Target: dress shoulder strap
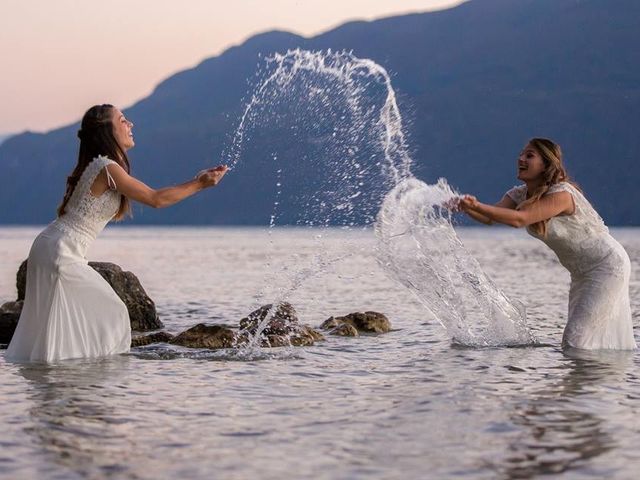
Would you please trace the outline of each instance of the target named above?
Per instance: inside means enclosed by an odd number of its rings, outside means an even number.
[[[568,192],[573,195],[575,193],[575,189],[567,182],[560,182],[550,186],[550,187],[546,193],[549,194],[558,193],[564,191]]]
[[[96,178],[103,168],[110,163],[117,163],[105,156],[97,156],[87,166],[81,176],[76,187],[78,194],[88,193]],[[107,174],[109,177],[108,171]]]
[[[95,163],[98,172],[103,168],[108,165],[111,164],[116,164],[117,162],[105,156],[99,155],[101,156],[95,157],[91,164]]]
[[[107,178],[108,186],[110,190],[117,190],[117,185],[107,166],[112,163],[116,163],[116,162],[109,159],[109,161],[105,164],[103,168],[104,168]]]

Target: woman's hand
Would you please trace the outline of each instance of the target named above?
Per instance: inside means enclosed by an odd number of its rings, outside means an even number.
[[[447,201],[442,204],[443,207],[454,212],[467,212],[474,209],[479,203],[476,197],[471,195],[461,195],[463,196],[454,197]]]
[[[198,180],[204,188],[215,186],[220,182],[228,170],[228,167],[225,165],[220,165],[214,168],[204,170],[200,172],[196,176],[196,180]]]
[[[451,211],[454,212],[459,212],[460,208],[459,204],[461,197],[453,197],[448,200],[442,203],[441,207]]]
[[[471,195],[463,195],[461,196],[454,197],[443,203],[442,206],[453,212],[461,212],[466,214],[471,218],[481,223],[489,225],[493,223],[491,219],[485,215],[482,214],[477,211],[482,204],[478,201],[476,197]]]
[[[476,210],[480,203],[475,196],[471,195],[464,195],[459,197],[457,206],[459,211],[467,212]]]

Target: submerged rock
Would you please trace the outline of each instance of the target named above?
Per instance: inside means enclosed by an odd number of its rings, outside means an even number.
[[[164,342],[188,348],[196,348],[217,349],[241,347],[249,343],[250,335],[246,332],[242,332],[233,327],[226,325],[215,325],[197,324],[174,337],[166,332],[159,332],[148,335],[132,338],[132,347]],[[259,346],[267,348],[294,346],[308,346],[313,345],[315,341],[324,339],[321,333],[307,326],[303,325],[296,330],[288,334],[261,334],[259,338]]]
[[[255,334],[261,322],[270,314],[272,315],[267,324],[261,332],[266,335],[286,335],[296,330],[299,324],[297,313],[292,305],[286,301],[277,306],[273,311],[273,304],[268,304],[263,306],[252,312],[247,317],[240,319],[240,328],[245,331],[251,334]]]
[[[371,333],[386,333],[390,331],[391,325],[387,317],[382,313],[371,311],[366,312],[357,312],[351,313],[345,316],[335,317],[331,317],[324,322],[320,327],[321,329],[330,330],[329,334],[348,336],[352,336],[353,330],[343,325],[349,325],[358,332]]]
[[[343,336],[355,337],[359,336],[358,330],[354,326],[349,323],[343,323],[338,325],[331,329],[328,333],[332,335]]]
[[[310,346],[314,344],[313,338],[302,336],[272,335],[269,335],[262,338],[260,344],[263,347],[268,348],[272,348],[294,346]]]
[[[154,330],[164,327],[159,319],[156,310],[155,304],[147,294],[137,277],[131,272],[122,270],[118,265],[106,262],[89,262],[89,266],[93,268],[107,281],[125,304],[129,313],[132,330],[143,331]],[[17,280],[18,300],[24,300],[26,288],[27,259],[21,265],[17,274]]]
[[[0,306],[0,343],[6,347],[10,342],[16,328],[22,308],[23,303],[22,299],[17,301],[7,302]]]
[[[235,347],[237,344],[237,333],[230,327],[223,325],[214,325],[198,324],[176,336],[168,342],[172,344],[190,348],[201,348],[214,349]]]
[[[344,321],[340,320],[342,317],[334,317],[332,316],[323,322],[320,326],[321,329],[326,330],[332,330],[346,323]]]
[[[305,346],[313,345],[315,341],[321,341],[325,338],[320,332],[306,325],[300,324],[296,311],[290,303],[283,302],[274,309],[272,304],[265,305],[252,312],[246,317],[240,320],[240,327],[242,332],[239,338],[240,343],[248,342],[250,336],[255,336],[261,323],[270,314],[272,315],[260,333],[260,345],[264,347]]]
[[[305,325],[301,325],[299,330],[298,333],[307,336],[311,337],[314,341],[321,341],[325,340],[325,338],[323,334],[317,330],[309,326]]]
[[[299,325],[297,328],[287,335],[279,335],[275,334],[269,335],[262,335],[260,343],[262,347],[272,348],[279,347],[293,346],[297,347],[302,346],[312,346],[317,341],[321,341],[325,340],[324,336],[318,331],[306,325]],[[245,341],[249,338],[244,337]]]
[[[186,330],[175,336],[165,331],[161,331],[146,335],[133,336],[131,343],[132,348],[157,343],[166,343],[191,348],[197,348],[216,349],[240,347],[248,343],[252,336],[256,335],[260,323],[272,309],[272,305],[266,305],[251,313],[240,321],[241,330],[227,325],[214,325],[198,324]],[[311,346],[317,341],[325,340],[323,334],[317,330],[307,325],[300,324],[294,307],[287,303],[283,303],[275,310],[273,318],[269,319],[267,324],[260,334],[258,344],[262,347],[271,348],[293,346]],[[13,302],[8,302],[0,307],[0,344],[8,344],[18,322],[23,300]],[[119,267],[112,265],[118,269],[109,268],[110,272],[118,273]]]
[[[163,331],[152,333],[152,334],[136,336],[132,338],[131,347],[137,347],[157,343],[168,343],[175,337],[170,333]]]

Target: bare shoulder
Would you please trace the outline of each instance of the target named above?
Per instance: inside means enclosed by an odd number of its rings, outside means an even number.
[[[125,172],[125,171],[120,164],[115,161],[111,160],[106,166],[109,170],[111,172],[115,170],[116,171],[120,171]]]
[[[106,165],[106,167],[110,174],[116,177],[129,176],[128,174],[121,165],[114,161],[113,161]]]

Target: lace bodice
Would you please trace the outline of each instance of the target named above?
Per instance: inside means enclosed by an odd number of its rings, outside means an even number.
[[[94,196],[90,190],[96,178],[103,168],[114,161],[104,156],[99,156],[89,163],[82,174],[67,204],[65,213],[54,221],[51,225],[69,235],[81,244],[87,246],[94,241],[97,236],[117,212],[120,204],[121,194],[114,189],[115,185],[110,182],[110,188],[98,197]]]
[[[547,237],[542,237],[536,234],[531,229],[527,228],[528,233],[544,242],[556,253],[561,264],[572,273],[583,273],[599,263],[611,253],[612,249],[616,247],[617,243],[609,234],[608,229],[599,215],[580,191],[568,182],[562,182],[552,186],[545,195],[566,191],[571,194],[575,205],[575,210],[573,214],[556,216],[549,220],[547,226]],[[518,205],[526,200],[527,192],[526,184],[512,188],[506,194]]]

